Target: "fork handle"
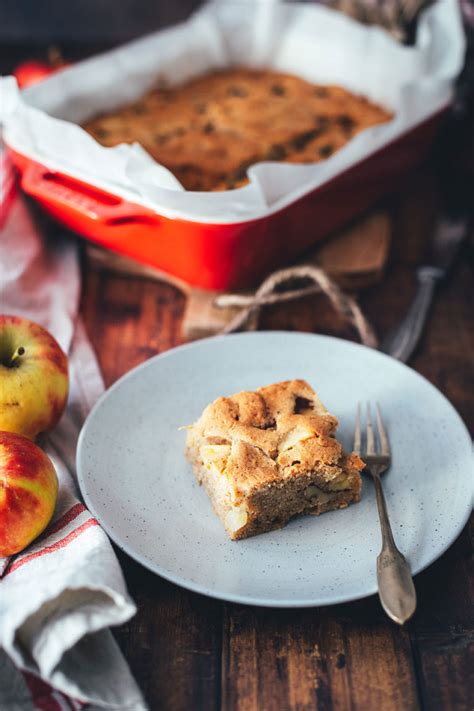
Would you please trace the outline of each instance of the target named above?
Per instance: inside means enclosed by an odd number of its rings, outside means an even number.
[[[418,288],[414,299],[405,317],[397,328],[387,336],[381,347],[382,351],[403,362],[407,362],[420,340],[433,298],[434,291],[436,283],[442,278],[443,274],[442,270],[429,266],[422,266],[417,271]]]
[[[414,614],[416,607],[416,593],[409,565],[405,558],[396,547],[388,515],[380,477],[375,471],[372,475],[375,489],[382,535],[382,549],[377,559],[377,574],[379,597],[384,610],[391,619],[399,624],[403,624]]]

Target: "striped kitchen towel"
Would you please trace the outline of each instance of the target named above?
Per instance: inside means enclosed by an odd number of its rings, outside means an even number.
[[[11,175],[4,175],[9,166],[0,154],[4,198],[8,195],[8,204],[3,204],[0,244],[0,313],[29,317],[51,331],[69,357],[71,386],[68,406],[58,426],[40,443],[52,459],[59,477],[59,496],[54,518],[44,533],[21,554],[0,562],[0,711],[56,711],[81,708],[138,711],[147,707],[109,627],[123,623],[135,614],[135,606],[128,594],[120,567],[108,538],[80,500],[75,482],[75,448],[80,429],[86,415],[104,388],[96,359],[78,315],[80,276],[77,248],[70,236],[62,238],[58,227],[52,240],[42,234],[28,205],[20,193],[15,195]]]

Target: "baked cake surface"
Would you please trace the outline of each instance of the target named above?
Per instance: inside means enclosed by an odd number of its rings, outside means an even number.
[[[294,163],[311,163],[326,159],[364,128],[390,120],[389,112],[365,99],[339,87],[314,85],[298,77],[273,71],[238,68],[205,75],[180,86],[156,88],[138,101],[116,112],[95,118],[82,126],[105,147],[138,141],[160,163],[169,168],[188,190],[227,190],[247,183],[246,173],[249,166],[260,161],[282,161]]]
[[[327,411],[312,388],[303,380],[291,380],[260,388],[253,392],[241,392],[229,397],[220,397],[206,408],[197,422],[188,428],[186,449],[197,479],[206,489],[215,510],[231,539],[239,539],[281,527],[297,514],[317,514],[345,507],[360,500],[362,460],[355,454],[346,454],[335,438],[337,419]]]

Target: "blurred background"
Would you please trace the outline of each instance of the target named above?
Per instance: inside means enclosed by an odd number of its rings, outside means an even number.
[[[11,73],[19,62],[28,58],[58,61],[59,57],[72,61],[112,47],[139,36],[184,20],[201,4],[198,0],[119,0],[69,0],[0,0],[0,73]]]
[[[73,59],[105,49],[158,29],[172,25],[185,19],[202,4],[202,0],[153,0],[71,0],[0,0],[0,70],[4,72],[15,66],[13,62],[19,57],[24,58],[27,49],[33,57],[53,45],[63,52],[66,45],[69,56],[65,59]],[[318,0],[348,14],[363,22],[383,26],[401,41],[411,44],[415,36],[417,15],[433,0]],[[469,41],[467,65],[472,67],[474,24],[474,0],[459,0]],[[246,4],[257,0],[239,0],[244,13]],[[470,71],[469,80],[474,83],[474,71]],[[258,0],[261,2],[273,2],[278,0]],[[236,0],[216,0],[223,2]]]
[[[118,43],[185,19],[200,4],[199,0],[159,0],[152,2],[147,0],[79,0],[8,0],[1,0],[0,41],[2,45],[9,44],[24,43],[42,45],[49,42],[99,42]]]

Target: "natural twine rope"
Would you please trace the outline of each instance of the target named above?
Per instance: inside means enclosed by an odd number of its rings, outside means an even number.
[[[378,344],[375,332],[354,299],[343,292],[333,280],[319,267],[308,265],[302,265],[277,271],[268,276],[253,295],[225,294],[217,297],[214,304],[217,308],[239,307],[243,310],[222,329],[220,333],[229,333],[244,330],[257,330],[261,311],[267,305],[277,304],[301,298],[308,295],[322,292],[328,297],[336,311],[357,330],[362,343],[370,347],[376,348]],[[306,285],[298,288],[291,288],[296,280],[302,280],[310,282]],[[290,287],[286,290],[281,290],[286,283]]]

